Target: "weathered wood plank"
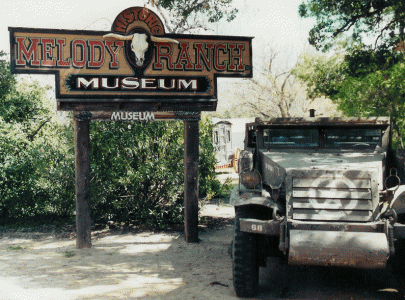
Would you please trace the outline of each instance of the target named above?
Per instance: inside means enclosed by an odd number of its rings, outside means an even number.
[[[74,116],[75,149],[75,177],[76,199],[76,232],[77,230],[76,246],[78,249],[87,248],[91,248],[92,245],[91,240],[91,224],[90,201],[90,149],[89,120],[80,120]]]
[[[199,193],[198,176],[199,152],[199,125],[198,121],[184,121],[184,178],[185,224],[185,238],[187,243],[198,243],[198,197]]]

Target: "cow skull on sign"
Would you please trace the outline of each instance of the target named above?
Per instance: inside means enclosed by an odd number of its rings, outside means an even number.
[[[112,38],[120,40],[126,40],[124,41],[132,40],[131,45],[131,49],[135,55],[135,62],[138,67],[143,66],[145,58],[145,54],[149,47],[147,39],[147,35],[142,33],[135,33],[131,35],[125,36],[113,33],[102,36],[105,38]],[[178,44],[179,42],[176,40],[168,38],[162,38],[151,36],[151,42],[169,42]]]

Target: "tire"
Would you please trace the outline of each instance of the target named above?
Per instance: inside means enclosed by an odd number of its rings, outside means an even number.
[[[395,252],[395,256],[391,259],[390,259],[392,266],[393,272],[397,275],[404,277],[405,277],[405,240],[403,239],[399,239],[394,242]],[[405,214],[402,214],[398,215],[398,223],[404,224],[405,222]]]
[[[236,209],[234,229],[234,236],[232,249],[233,269],[233,283],[235,292],[238,297],[251,297],[255,295],[258,289],[259,279],[259,264],[258,241],[258,237],[257,235],[240,231],[240,218],[254,218],[255,213],[251,211],[248,207],[240,207]]]
[[[393,270],[395,274],[401,275],[405,275],[405,242],[404,240],[400,240],[395,242],[395,255],[391,261]]]

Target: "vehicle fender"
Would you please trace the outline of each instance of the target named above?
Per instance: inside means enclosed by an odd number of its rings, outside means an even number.
[[[393,199],[391,203],[391,207],[395,210],[397,214],[404,214],[405,212],[405,185],[400,185],[393,195]]]
[[[255,192],[245,191],[242,187],[241,191],[237,185],[232,191],[230,197],[230,204],[236,207],[250,205],[256,205],[263,206],[274,209],[277,209],[278,211],[283,210],[282,206],[271,198],[270,194],[266,192],[261,195]]]

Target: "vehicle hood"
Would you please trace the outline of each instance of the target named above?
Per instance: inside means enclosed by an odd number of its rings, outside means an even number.
[[[318,169],[323,170],[373,170],[378,172],[378,181],[380,189],[383,187],[383,178],[385,162],[385,152],[331,152],[299,151],[286,151],[263,151],[262,154],[266,157],[265,161],[272,163],[266,165],[269,165],[274,163],[273,168],[282,168],[277,172],[286,174],[291,170],[314,170]]]

